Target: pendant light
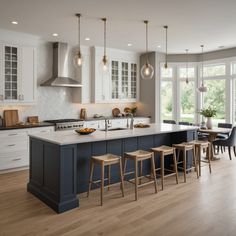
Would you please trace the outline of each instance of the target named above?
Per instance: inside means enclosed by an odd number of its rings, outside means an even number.
[[[189,49],[186,49],[186,84],[190,83],[189,82],[188,73],[188,55]]]
[[[168,50],[167,52],[168,46],[168,26],[164,26],[165,31],[165,35],[166,39],[165,41],[166,51],[164,68],[167,69],[168,67],[167,60],[167,56]]]
[[[78,51],[75,56],[74,59],[74,63],[76,67],[78,67],[82,66],[82,61],[83,61],[81,52],[80,41],[80,22],[81,14],[77,13],[76,16],[78,19]]]
[[[154,74],[154,70],[153,66],[149,63],[148,56],[148,22],[149,21],[145,20],[144,23],[146,26],[146,60],[144,64],[141,69],[141,75],[142,79],[152,79],[152,78]]]
[[[203,79],[204,73],[203,74],[204,64],[204,60],[203,55],[204,57],[203,52],[204,45],[201,45],[202,51],[202,64],[201,77],[201,81],[202,79],[201,85],[198,89],[199,92],[207,92],[207,88],[208,87],[204,86],[204,77]]]
[[[108,72],[109,70],[109,63],[106,53],[106,27],[107,19],[105,18],[100,19],[103,21],[104,25],[104,54],[102,60],[102,68],[103,72]]]

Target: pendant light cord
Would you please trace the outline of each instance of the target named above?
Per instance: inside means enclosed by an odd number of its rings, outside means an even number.
[[[106,56],[106,21],[107,19],[106,18],[102,18],[102,19],[104,23],[104,56]]]
[[[167,52],[168,46],[168,36],[167,29],[168,31],[168,26],[164,26],[166,33],[165,31],[166,35],[165,33],[166,39],[166,46],[165,44],[166,48],[165,47],[166,51],[166,59],[165,66],[167,69],[167,56],[168,50]]]
[[[188,61],[189,63],[188,59],[188,55],[189,49],[186,49],[186,83],[190,82],[188,80]]]
[[[148,63],[148,22],[146,19],[144,22],[146,26],[146,63]]]
[[[202,51],[202,74],[201,72],[202,76],[202,87],[204,87],[203,78],[204,72],[203,74],[204,65],[203,61],[204,61],[203,51],[204,45],[201,45]]]
[[[80,15],[79,13],[75,15],[78,17],[78,39],[79,51],[79,53],[81,49],[80,44],[81,35],[80,34],[80,20],[81,14]]]

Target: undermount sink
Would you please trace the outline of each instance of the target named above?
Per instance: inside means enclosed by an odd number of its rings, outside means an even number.
[[[124,130],[128,130],[128,128],[124,128],[118,127],[120,128],[109,128],[107,131],[112,131]],[[106,131],[105,129],[100,130],[102,131]]]

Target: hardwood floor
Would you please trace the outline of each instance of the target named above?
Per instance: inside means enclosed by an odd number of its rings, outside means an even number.
[[[226,154],[221,160],[212,162],[212,174],[210,175],[208,171],[208,167],[202,168],[202,178],[196,179],[196,173],[191,173],[187,175],[187,183],[183,183],[183,175],[179,175],[179,184],[176,185],[174,179],[170,178],[166,179],[164,191],[160,191],[161,187],[160,181],[158,178],[158,186],[159,192],[154,194],[153,186],[147,186],[139,189],[139,199],[136,203],[134,200],[134,186],[129,183],[125,183],[125,198],[121,198],[121,192],[118,186],[111,187],[110,191],[105,191],[104,198],[104,206],[100,206],[100,197],[99,190],[92,191],[88,200],[86,194],[80,195],[80,208],[58,215],[43,203],[25,190],[28,177],[28,171],[23,171],[0,175],[0,235],[18,235],[44,235],[77,235],[92,236],[99,235],[120,236],[125,235],[134,236],[145,235],[176,236],[180,235],[203,236],[207,235],[214,236],[236,236],[236,157],[231,162]]]

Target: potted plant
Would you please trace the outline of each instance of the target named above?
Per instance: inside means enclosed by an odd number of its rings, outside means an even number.
[[[201,108],[200,114],[207,118],[206,126],[208,129],[212,129],[212,117],[216,116],[216,110],[212,108],[209,106],[208,108],[202,109]]]

